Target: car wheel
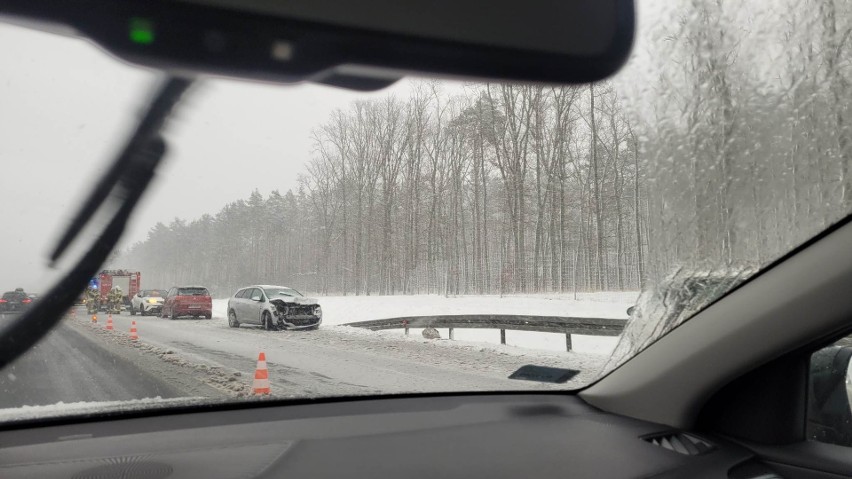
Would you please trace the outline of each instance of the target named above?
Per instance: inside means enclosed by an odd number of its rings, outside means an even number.
[[[262,321],[263,329],[270,331],[274,330],[276,329],[273,323],[271,315],[266,311],[264,311],[262,317]]]
[[[174,320],[178,319],[178,316],[176,312],[174,311],[172,311],[170,317],[170,319]]]
[[[232,309],[228,314],[228,323],[230,327],[235,328],[239,328],[240,324],[237,320],[235,312]]]
[[[203,316],[205,317],[203,318],[210,320],[208,319],[212,319],[212,314],[207,314]]]
[[[131,316],[135,316],[136,312],[132,304],[129,309],[129,312]]]

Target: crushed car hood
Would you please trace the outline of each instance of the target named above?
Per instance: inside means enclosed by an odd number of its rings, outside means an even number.
[[[286,305],[318,305],[317,299],[304,297],[289,297],[279,296],[271,299],[270,300],[271,303],[280,303]]]

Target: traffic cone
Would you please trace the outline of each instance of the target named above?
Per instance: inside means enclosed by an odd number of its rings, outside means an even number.
[[[95,314],[93,314],[91,320],[92,323],[97,323],[97,315]]]
[[[130,341],[134,341],[138,340],[138,336],[135,319],[131,322],[130,335]]]
[[[105,329],[108,330],[114,330],[113,321],[111,314],[108,317]]]
[[[258,395],[268,395],[271,393],[268,375],[265,353],[261,351],[259,354],[254,378],[253,385],[253,394]]]

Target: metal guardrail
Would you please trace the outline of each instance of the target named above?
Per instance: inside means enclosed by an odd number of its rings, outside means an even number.
[[[627,319],[539,316],[497,315],[480,314],[476,315],[446,315],[401,317],[348,323],[345,326],[358,327],[373,330],[404,329],[407,335],[410,328],[448,328],[450,339],[454,339],[454,329],[499,329],[501,333],[501,344],[506,344],[506,330],[562,333],[566,335],[566,350],[572,350],[571,334],[602,336],[618,336],[623,330]]]

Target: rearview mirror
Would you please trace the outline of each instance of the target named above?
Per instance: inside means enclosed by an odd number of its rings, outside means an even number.
[[[852,347],[832,346],[819,350],[811,356],[809,385],[807,435],[812,440],[846,446],[852,446],[852,405],[850,401],[849,366],[852,359]]]
[[[84,9],[75,2],[57,2],[53,0],[6,0],[0,10],[0,15],[48,30],[85,36],[127,61],[168,71],[213,74],[285,82],[312,81],[363,90],[379,89],[410,73],[478,79],[564,83],[583,83],[602,79],[614,73],[625,61],[633,43],[635,18],[633,0],[526,0],[522,2],[485,0],[363,0],[356,2],[336,0],[195,0],[187,3],[170,0],[88,0]]]

